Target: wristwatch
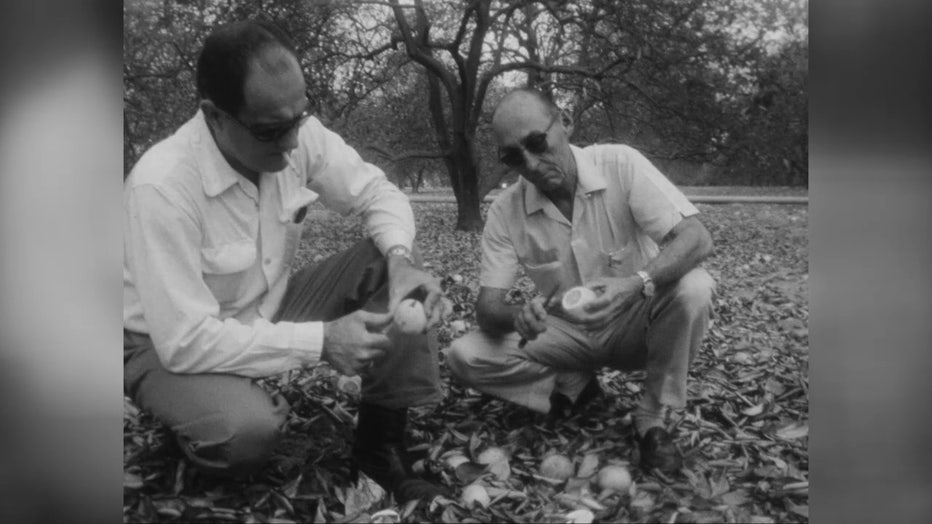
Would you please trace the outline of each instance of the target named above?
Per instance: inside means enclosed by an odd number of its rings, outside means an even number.
[[[642,270],[635,273],[642,279],[643,283],[642,294],[645,298],[649,298],[653,296],[655,291],[655,286],[653,281],[650,276],[647,272]]]
[[[406,259],[411,265],[416,265],[410,251],[407,247],[399,244],[390,248],[386,254],[386,259],[393,256],[400,256]]]

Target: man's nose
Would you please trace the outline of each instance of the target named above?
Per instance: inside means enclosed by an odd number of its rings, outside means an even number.
[[[533,154],[522,148],[521,151],[524,158],[524,164],[526,168],[530,171],[535,171],[537,167],[540,163],[540,160],[537,155]]]
[[[298,147],[298,135],[300,127],[298,126],[293,126],[282,138],[277,141],[277,146],[284,152],[289,152]]]

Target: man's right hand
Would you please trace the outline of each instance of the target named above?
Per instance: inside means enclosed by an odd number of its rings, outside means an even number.
[[[514,321],[514,327],[524,340],[533,340],[537,338],[537,335],[547,330],[546,319],[548,314],[546,308],[550,305],[545,303],[546,298],[537,296],[523,306],[523,308],[516,315]]]
[[[354,376],[368,369],[372,362],[384,355],[385,351],[391,349],[390,338],[380,332],[392,322],[391,313],[379,314],[360,310],[324,324],[324,338],[322,359],[328,362],[340,373],[349,376]]]

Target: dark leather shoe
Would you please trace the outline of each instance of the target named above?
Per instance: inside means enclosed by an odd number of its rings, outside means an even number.
[[[603,395],[598,379],[594,377],[586,385],[575,402],[570,401],[569,398],[561,393],[554,392],[550,397],[551,409],[548,415],[548,421],[554,421],[559,419],[568,418],[581,413],[587,405]]]
[[[639,440],[640,462],[641,468],[645,471],[649,471],[655,468],[665,474],[674,473],[682,467],[682,457],[678,450],[670,433],[661,427],[652,427]]]
[[[579,410],[590,403],[602,397],[603,396],[603,392],[599,384],[598,378],[594,376],[587,384],[576,400],[573,407]]]
[[[411,463],[404,441],[405,429],[407,421],[407,409],[394,410],[368,404],[360,404],[357,433],[353,448],[353,454],[357,468],[371,478],[387,491],[392,493],[399,504],[416,499],[430,500],[439,495],[449,495],[442,487],[417,476],[411,469]]]

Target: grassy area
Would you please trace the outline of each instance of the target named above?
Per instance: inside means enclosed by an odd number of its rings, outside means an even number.
[[[410,437],[424,460],[419,466],[437,473],[457,498],[427,507],[394,507],[408,521],[476,521],[559,522],[574,507],[588,507],[601,522],[808,522],[808,307],[807,206],[729,204],[698,206],[716,242],[716,254],[704,265],[718,282],[713,325],[690,372],[688,407],[674,430],[687,459],[683,471],[667,479],[637,470],[629,414],[640,390],[640,375],[604,369],[599,378],[609,398],[551,429],[522,409],[459,387],[442,368],[445,400],[433,410],[414,414]],[[285,440],[267,469],[246,482],[222,482],[200,476],[187,466],[156,421],[127,402],[124,417],[124,521],[188,521],[198,519],[249,522],[367,521],[373,511],[391,506],[391,501],[375,497],[349,477],[349,443],[357,398],[335,386],[337,376],[326,366],[269,379],[264,386],[282,392],[292,405]],[[420,243],[430,270],[441,279],[445,292],[457,307],[438,332],[442,346],[476,326],[472,306],[478,287],[479,234],[452,231],[456,218],[453,204],[415,207]],[[591,453],[603,463],[627,464],[634,475],[635,488],[626,494],[578,498],[585,481],[554,485],[535,476],[543,456],[556,449],[578,462]],[[463,476],[443,468],[441,456],[457,449],[468,455],[489,445],[503,446],[510,452],[512,475],[509,480],[479,479],[498,494],[488,508],[466,506],[457,499],[464,488]],[[310,212],[298,257],[301,265],[336,252],[362,238],[359,223],[325,211]],[[534,291],[523,278],[514,293],[526,296]]]

